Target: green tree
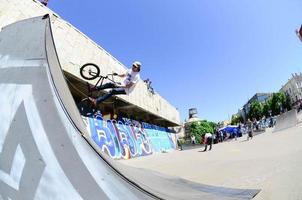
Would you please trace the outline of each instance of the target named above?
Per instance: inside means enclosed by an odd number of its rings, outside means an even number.
[[[272,100],[270,99],[264,103],[263,106],[262,115],[266,116],[267,117],[271,116],[270,115],[270,111],[272,110]]]
[[[200,142],[204,134],[210,132],[208,133],[213,133],[214,131],[215,126],[216,128],[216,123],[212,122],[209,122],[205,120],[201,121],[198,121],[191,123],[189,127],[190,133],[190,134],[195,136],[197,142]]]
[[[281,109],[285,110],[283,109],[287,108],[288,109],[291,107],[287,105],[287,98],[285,94],[286,93],[280,92],[282,93],[274,93],[272,97],[272,103],[271,107],[272,113],[273,115],[277,115],[280,114]]]
[[[286,98],[284,108],[286,108],[288,111],[292,109],[291,103],[290,96],[285,94]]]
[[[234,125],[238,124],[240,121],[240,116],[236,115],[232,115],[231,124]]]
[[[263,113],[263,109],[261,103],[258,102],[260,101],[255,101],[251,103],[249,114],[248,113],[249,118],[256,118],[257,120],[261,118]]]
[[[210,122],[208,122],[211,127],[212,127],[213,131],[216,129],[217,125],[217,123],[209,121]]]

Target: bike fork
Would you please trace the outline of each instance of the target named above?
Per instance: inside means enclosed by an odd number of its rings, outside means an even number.
[[[102,87],[104,78],[103,77],[99,79],[95,85],[96,88],[98,84],[101,80],[101,82],[100,87],[101,85]]]

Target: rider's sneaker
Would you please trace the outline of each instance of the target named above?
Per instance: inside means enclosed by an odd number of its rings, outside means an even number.
[[[96,99],[89,97],[88,98],[92,103],[95,107],[97,105],[96,100]]]

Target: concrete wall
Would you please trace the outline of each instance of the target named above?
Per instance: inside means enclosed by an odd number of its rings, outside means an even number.
[[[96,143],[102,152],[108,155],[112,158],[117,159],[129,159],[135,157],[145,156],[150,155],[155,153],[166,152],[173,150],[176,148],[175,134],[171,133],[165,128],[146,123],[141,123],[137,122],[133,124],[126,121],[104,120],[101,116],[94,118],[83,118],[87,125],[88,131],[92,140]]]
[[[126,67],[102,48],[70,24],[62,19],[52,11],[38,2],[39,1],[27,0],[1,0],[0,7],[0,28],[16,21],[36,16],[40,16],[49,13],[55,15],[52,19],[53,32],[59,59],[64,70],[80,78],[79,71],[79,67],[88,62],[93,62],[100,66],[102,66],[101,71],[102,74],[112,73],[112,71],[120,73],[125,71]],[[179,113],[176,108],[158,94],[152,95],[147,89],[146,85],[141,81],[140,81],[131,95],[119,96],[124,100],[158,116],[175,123],[180,124],[180,118]]]

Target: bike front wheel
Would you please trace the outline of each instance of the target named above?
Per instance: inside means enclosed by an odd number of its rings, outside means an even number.
[[[100,68],[95,64],[91,63],[87,63],[83,65],[80,69],[80,73],[81,77],[85,79],[86,80],[92,80],[100,76]]]

